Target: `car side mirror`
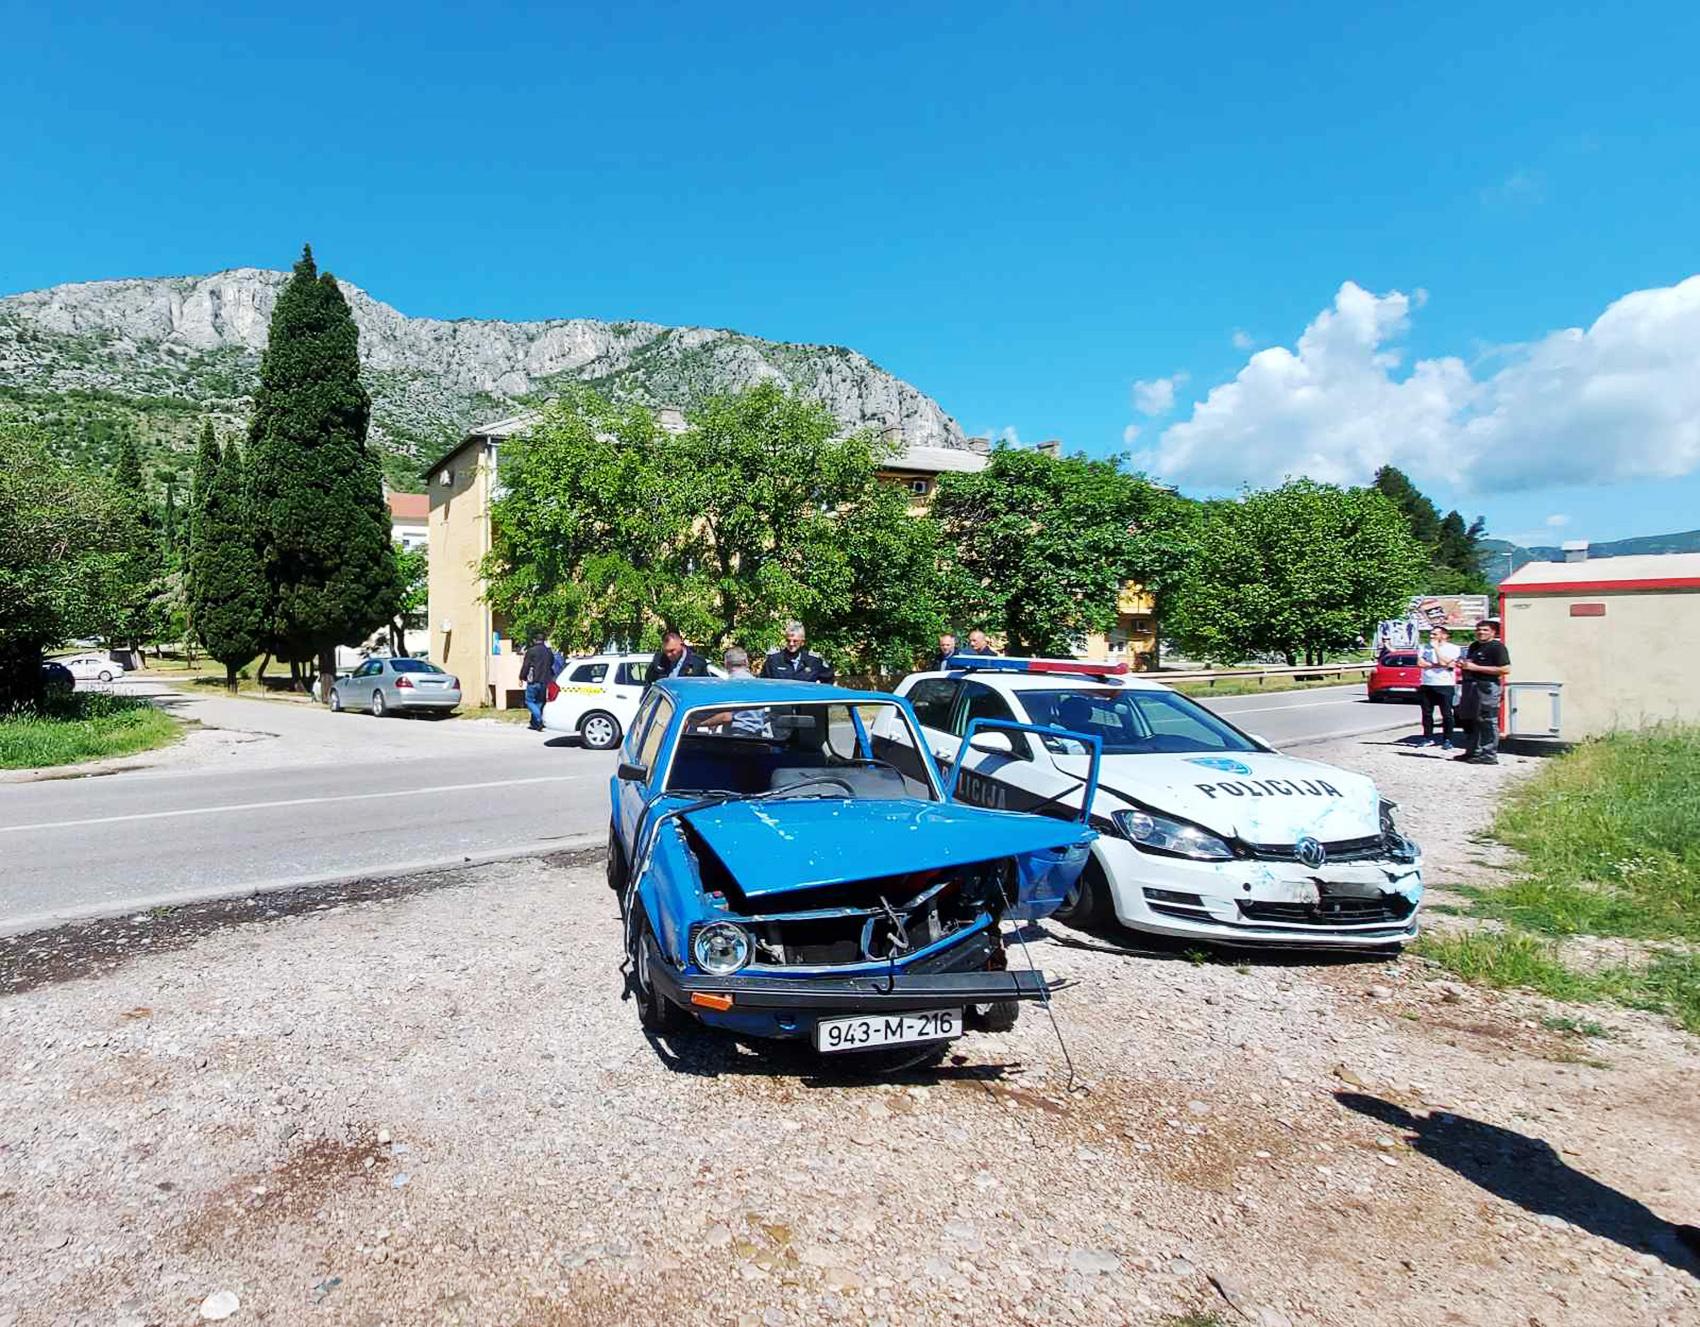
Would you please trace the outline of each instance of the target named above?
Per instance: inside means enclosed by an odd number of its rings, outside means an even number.
[[[984,753],[1010,756],[1014,755],[1014,746],[1008,733],[989,731],[977,733],[970,743],[971,749]]]
[[[643,782],[647,780],[650,771],[646,765],[622,761],[617,768],[616,777],[623,781]]]

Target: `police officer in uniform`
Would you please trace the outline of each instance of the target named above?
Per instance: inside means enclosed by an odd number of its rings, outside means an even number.
[[[830,664],[805,648],[805,632],[801,622],[791,621],[785,627],[786,645],[768,653],[763,663],[760,676],[764,678],[833,684],[836,676]]]

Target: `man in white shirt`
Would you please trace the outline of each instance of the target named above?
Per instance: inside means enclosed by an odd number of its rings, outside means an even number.
[[[1451,750],[1454,725],[1454,697],[1457,678],[1456,665],[1461,653],[1458,647],[1451,645],[1449,630],[1442,625],[1431,628],[1429,642],[1418,651],[1421,670],[1418,696],[1421,707],[1423,738],[1425,743]],[[1437,708],[1441,715],[1441,733],[1437,739],[1434,730],[1434,713]]]

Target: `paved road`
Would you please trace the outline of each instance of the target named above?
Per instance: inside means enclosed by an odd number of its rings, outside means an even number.
[[[615,757],[529,734],[521,725],[371,719],[282,702],[194,696],[165,691],[160,701],[203,726],[157,766],[103,777],[0,784],[0,934],[54,921],[307,881],[503,855],[605,832],[607,782]],[[1415,711],[1366,704],[1360,686],[1223,699],[1211,707],[1276,744],[1387,728]]]

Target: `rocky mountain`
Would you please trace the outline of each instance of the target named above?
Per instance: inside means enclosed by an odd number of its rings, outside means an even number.
[[[416,488],[419,466],[471,425],[539,402],[568,382],[585,382],[618,398],[689,407],[706,395],[775,378],[825,403],[847,429],[867,426],[895,433],[906,446],[965,446],[961,428],[931,398],[847,348],[773,342],[724,330],[576,319],[521,322],[411,318],[345,281],[342,286],[359,327],[366,382],[374,401],[373,435],[393,484]],[[99,458],[125,430],[134,431],[157,466],[186,450],[207,414],[234,430],[244,423],[275,301],[288,273],[244,267],[204,276],[118,280],[70,284],[0,299],[0,418],[21,416],[50,423],[66,448]]]

